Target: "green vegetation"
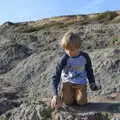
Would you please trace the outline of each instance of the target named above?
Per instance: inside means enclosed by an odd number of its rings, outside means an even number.
[[[112,44],[115,45],[120,45],[120,36],[113,36],[111,40]]]
[[[116,14],[118,13],[114,12],[107,11],[103,13],[97,13],[97,20],[111,20],[118,15]]]
[[[0,116],[0,120],[8,120],[10,119],[4,116]]]

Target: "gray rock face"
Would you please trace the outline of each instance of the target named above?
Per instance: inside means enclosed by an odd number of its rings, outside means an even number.
[[[39,117],[41,116],[36,111],[36,107],[40,110],[38,105],[33,109],[31,104],[28,106],[22,107],[20,106],[24,106],[24,101],[31,101],[42,100],[43,98],[47,98],[51,96],[51,77],[54,66],[56,62],[60,57],[63,53],[63,51],[59,45],[60,40],[66,31],[71,30],[71,29],[79,34],[83,43],[81,49],[88,52],[91,58],[93,66],[95,77],[97,84],[101,84],[102,89],[96,92],[90,91],[88,85],[88,96],[91,97],[107,95],[114,93],[119,93],[120,91],[120,31],[120,23],[111,23],[107,24],[103,23],[97,23],[81,24],[81,22],[74,22],[71,24],[67,21],[66,23],[52,22],[48,24],[38,25],[41,23],[37,22],[25,23],[14,23],[8,22],[0,26],[0,114],[2,115],[12,109],[18,107],[17,111],[20,111],[14,114],[10,113],[11,114],[7,116],[12,116],[11,120],[15,119],[15,115],[17,120],[22,119],[20,120],[25,120],[29,119],[24,117],[23,112],[26,116],[31,110],[31,116],[30,120],[34,119],[35,120],[44,119]],[[69,113],[66,112],[68,119],[75,119],[75,117],[70,117]],[[101,113],[95,113],[95,111],[93,115],[91,112],[89,116],[98,114],[101,115]],[[26,110],[30,111],[25,113]],[[63,114],[64,112],[59,113]]]

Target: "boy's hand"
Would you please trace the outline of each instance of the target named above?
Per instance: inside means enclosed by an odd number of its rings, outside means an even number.
[[[93,84],[90,84],[90,88],[93,92],[94,91],[101,89],[101,86],[97,86],[95,83],[91,83]]]
[[[51,107],[52,109],[56,108],[57,102],[57,96],[53,96],[51,100]]]

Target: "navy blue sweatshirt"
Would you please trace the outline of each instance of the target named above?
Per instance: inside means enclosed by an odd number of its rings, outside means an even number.
[[[65,53],[57,63],[57,64],[52,75],[52,83],[53,95],[57,95],[58,93],[58,88],[59,82],[60,84],[62,70],[64,69],[67,64],[67,61],[72,57],[70,57]],[[89,84],[94,83],[95,83],[95,78],[93,72],[91,61],[89,55],[85,52],[81,51],[79,55],[79,56],[76,57],[80,57],[85,58],[86,61],[85,66],[86,75],[89,82]],[[73,58],[74,60],[74,57]]]

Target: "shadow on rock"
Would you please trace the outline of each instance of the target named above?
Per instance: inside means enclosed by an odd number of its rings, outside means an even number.
[[[2,100],[0,103],[0,115],[1,115],[11,109],[16,108],[14,107],[19,107],[21,103],[22,102],[8,100]]]
[[[16,108],[14,107],[19,107],[22,102],[21,98],[20,97],[19,92],[16,88],[12,87],[3,87],[2,89],[1,87],[0,96],[0,115],[1,115],[11,109]]]
[[[97,102],[95,103],[88,103],[87,105],[81,106],[75,105],[63,107],[58,109],[54,111],[53,111],[52,115],[52,119],[55,120],[111,120],[109,119],[113,117],[111,117],[114,113],[116,114],[120,113],[120,103],[105,103]]]
[[[119,102],[115,103],[110,102],[112,103],[102,102],[98,102],[92,103],[93,102],[86,104],[88,105],[81,106],[75,105],[68,107],[67,108],[68,111],[79,112],[77,111],[82,112],[103,112],[116,113],[120,113],[120,102],[118,103]],[[64,108],[60,108],[62,110],[66,110]]]

